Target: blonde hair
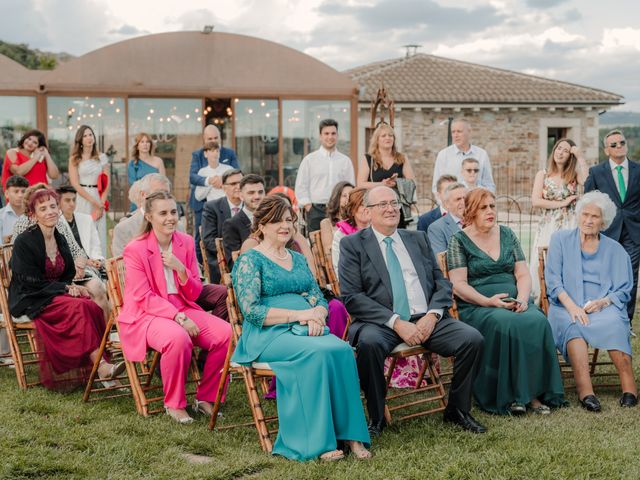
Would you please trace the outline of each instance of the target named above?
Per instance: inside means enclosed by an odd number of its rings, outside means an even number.
[[[394,136],[394,141],[391,152],[395,163],[399,165],[403,165],[406,159],[405,155],[399,152],[396,147],[396,137],[393,129],[389,124],[381,123],[375,130],[370,140],[369,144],[368,153],[372,159],[372,169],[375,170],[382,167],[382,160],[378,144],[379,138],[383,132],[389,132]]]

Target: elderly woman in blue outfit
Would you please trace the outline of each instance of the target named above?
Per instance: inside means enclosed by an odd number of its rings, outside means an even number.
[[[338,448],[338,441],[343,441],[356,458],[368,458],[372,455],[366,448],[370,441],[360,395],[358,375],[353,351],[347,343],[330,334],[326,326],[327,304],[308,266],[304,256],[285,247],[294,233],[295,214],[290,204],[278,196],[267,196],[254,213],[253,224],[254,235],[261,239],[260,244],[240,256],[233,269],[232,277],[240,308],[244,317],[243,330],[232,360],[245,366],[255,362],[268,362],[276,375],[279,429],[272,453],[294,460],[309,460],[319,457],[324,460],[338,460],[344,456],[344,451]]]
[[[545,271],[545,277],[550,305],[548,315],[557,347],[571,364],[581,405],[589,411],[597,412],[601,410],[601,405],[594,392],[589,372],[588,346],[607,350],[619,374],[623,393],[619,403],[624,407],[634,407],[637,403],[637,389],[632,370],[630,335],[630,325],[626,308],[633,284],[631,261],[621,244],[599,233],[610,225],[616,214],[616,206],[605,193],[593,191],[584,195],[577,203],[576,210],[578,229],[558,231],[551,236]]]

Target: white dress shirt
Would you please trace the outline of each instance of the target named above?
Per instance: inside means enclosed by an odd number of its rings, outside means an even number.
[[[436,159],[432,183],[432,190],[435,195],[437,191],[436,185],[439,178],[445,174],[455,175],[459,181],[463,181],[461,173],[463,160],[467,158],[475,158],[479,163],[479,172],[477,178],[476,186],[486,188],[495,193],[495,184],[492,175],[490,160],[487,152],[483,149],[475,145],[471,144],[469,150],[465,152],[459,149],[457,145],[453,144],[439,151]]]
[[[295,185],[295,193],[300,206],[311,204],[326,204],[335,185],[342,180],[355,185],[355,176],[352,162],[350,158],[336,150],[329,151],[321,147],[304,157],[298,170]]]
[[[232,218],[234,216],[234,208],[236,208],[238,209],[235,213],[239,213],[243,206],[242,202],[241,201],[238,205],[234,205],[231,201],[230,202],[227,196],[227,201]]]
[[[620,189],[618,179],[618,172],[617,170],[618,164],[609,157],[609,163],[611,170],[615,186],[620,194]],[[629,166],[629,161],[626,157],[625,160],[620,164],[623,168],[622,169],[622,173],[626,190],[628,191]]]
[[[407,250],[397,230],[390,236],[393,239],[392,248],[398,259],[401,267],[410,308],[410,314],[412,315],[427,313],[434,313],[442,317],[443,313],[443,309],[433,309],[429,310],[427,301],[415,267]],[[386,266],[388,266],[386,251],[387,246],[384,242],[386,236],[371,227],[382,253]],[[393,329],[395,322],[400,316],[394,313],[386,324],[389,328]]]
[[[8,202],[7,205],[0,209],[0,243],[4,243],[4,238],[13,235],[13,229],[16,222],[19,216],[15,212],[12,207]]]

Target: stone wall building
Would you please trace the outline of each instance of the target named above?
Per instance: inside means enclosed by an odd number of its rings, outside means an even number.
[[[358,155],[362,156],[366,151],[365,138],[371,119],[371,102],[382,84],[395,103],[395,127],[399,149],[408,156],[416,173],[420,200],[423,208],[430,206],[432,174],[436,156],[439,150],[447,146],[450,119],[463,116],[472,124],[472,142],[486,149],[490,157],[498,194],[511,196],[527,209],[535,173],[546,165],[549,150],[558,138],[571,137],[582,150],[589,164],[598,161],[598,115],[623,101],[621,96],[610,92],[510,71],[422,54],[416,55],[374,63],[346,71],[359,86],[358,127]]]

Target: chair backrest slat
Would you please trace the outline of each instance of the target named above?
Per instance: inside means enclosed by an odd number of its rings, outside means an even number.
[[[227,288],[227,307],[229,319],[231,324],[234,336],[234,341],[237,343],[242,333],[242,327],[243,319],[234,289],[230,273],[226,273],[223,277],[224,284]]]
[[[548,251],[548,247],[538,247],[538,276],[540,288],[540,308],[546,316],[548,313],[549,303],[548,301],[546,287],[544,270],[545,270],[546,259]]]
[[[225,252],[223,239],[219,237],[215,239],[217,259],[219,270],[221,275],[221,279],[224,279],[225,274],[230,273],[229,270]]]
[[[437,253],[437,260],[444,277],[449,280],[449,272],[447,260],[447,253],[448,252],[445,251]],[[459,319],[459,314],[455,297],[452,297],[452,305],[449,311],[450,315],[454,318]]]

